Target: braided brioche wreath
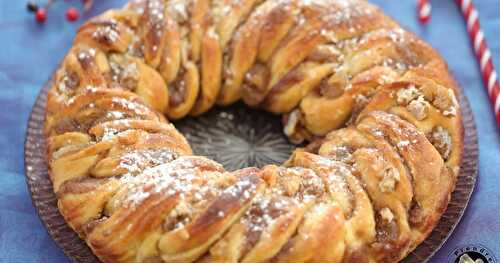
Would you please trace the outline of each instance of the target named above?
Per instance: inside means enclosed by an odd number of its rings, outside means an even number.
[[[461,160],[463,132],[458,99],[459,90],[440,55],[427,44],[406,31],[375,7],[363,1],[325,0],[136,0],[117,10],[111,10],[87,22],[78,30],[73,46],[54,75],[48,100],[45,127],[49,171],[61,214],[102,262],[396,262],[402,259],[427,237],[446,208],[457,177]],[[193,153],[185,138],[168,121],[201,114],[216,105],[225,106],[240,100],[250,107],[258,107],[283,116],[284,133],[295,143],[310,142],[307,147],[296,150],[285,164],[229,171],[216,162]]]

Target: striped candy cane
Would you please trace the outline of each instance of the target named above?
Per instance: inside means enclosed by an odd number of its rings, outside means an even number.
[[[429,0],[417,0],[417,11],[418,17],[421,23],[426,23],[429,21],[431,13],[431,6],[428,1]]]
[[[487,87],[487,91],[493,107],[496,118],[497,124],[500,128],[500,87],[497,78],[497,74],[494,68],[491,56],[491,51],[488,49],[483,30],[481,29],[478,17],[478,12],[471,0],[456,0],[467,23],[467,29],[471,39],[477,59],[479,63],[482,76],[485,87]]]
[[[460,8],[463,16],[467,24],[467,28],[475,53],[477,59],[480,66],[483,81],[488,93],[490,100],[492,104],[497,124],[500,128],[500,86],[497,79],[498,76],[494,68],[491,56],[491,52],[487,46],[483,30],[481,29],[478,17],[478,12],[471,0],[456,0],[456,2]],[[430,16],[431,8],[425,6],[430,4],[425,0],[417,0],[417,4],[420,22],[424,23],[427,22]]]

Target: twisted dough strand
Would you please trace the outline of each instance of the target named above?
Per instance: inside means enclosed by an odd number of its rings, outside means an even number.
[[[102,262],[397,262],[425,239],[444,212],[454,186],[461,160],[463,134],[459,106],[456,99],[459,91],[444,62],[432,48],[401,28],[375,7],[363,1],[325,0],[290,0],[268,1],[245,0],[133,0],[122,9],[109,11],[87,22],[79,29],[72,48],[55,74],[48,100],[45,128],[49,169],[61,214]],[[228,105],[242,99],[249,107],[260,107],[277,114],[283,114],[284,132],[294,142],[310,141],[310,145],[296,151],[283,166],[271,165],[228,172],[218,163],[193,154],[188,142],[167,120],[202,114],[215,105]]]

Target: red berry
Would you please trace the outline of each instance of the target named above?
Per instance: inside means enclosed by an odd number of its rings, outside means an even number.
[[[79,17],[79,13],[77,9],[73,7],[69,7],[66,12],[66,16],[67,20],[72,22],[77,20]]]
[[[42,23],[46,20],[47,16],[47,14],[46,9],[42,8],[40,8],[36,11],[35,16],[37,22]]]

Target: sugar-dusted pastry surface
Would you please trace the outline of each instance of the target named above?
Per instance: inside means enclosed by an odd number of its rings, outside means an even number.
[[[121,9],[111,10],[86,22],[77,32],[73,45],[54,76],[53,86],[49,93],[45,126],[49,171],[61,214],[102,262],[398,262],[427,237],[446,208],[455,183],[461,161],[463,134],[460,110],[457,100],[459,90],[442,59],[436,51],[366,1],[328,0],[134,0]],[[257,107],[283,116],[283,130],[292,142],[310,142],[309,146],[296,150],[286,163],[227,172],[219,163],[193,153],[187,141],[169,121],[202,114],[216,105],[225,106],[241,100],[250,107]]]

